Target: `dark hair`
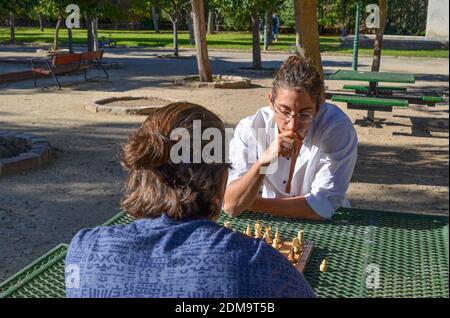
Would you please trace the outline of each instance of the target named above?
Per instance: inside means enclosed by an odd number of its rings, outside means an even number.
[[[168,105],[153,112],[145,121],[131,136],[127,144],[122,147],[122,164],[129,172],[128,178],[121,204],[127,213],[137,218],[158,217],[165,213],[171,218],[178,219],[197,217],[212,217],[219,214],[221,207],[212,201],[219,192],[221,185],[225,180],[229,166],[225,161],[225,129],[222,120],[216,115],[202,106],[184,102],[179,102]],[[222,161],[218,163],[205,163],[202,158],[200,163],[173,163],[170,158],[171,149],[175,142],[169,139],[172,131],[177,128],[185,128],[190,134],[190,152],[192,158],[193,150],[193,120],[201,120],[201,132],[208,128],[216,128],[221,131],[222,153]],[[201,140],[201,149],[194,150],[201,152],[209,140]]]
[[[279,88],[288,89],[294,89],[299,91],[303,91],[309,94],[316,103],[318,108],[324,101],[324,83],[321,74],[317,69],[312,61],[309,59],[297,56],[290,56],[281,66],[274,78],[272,92],[273,98],[275,98]]]

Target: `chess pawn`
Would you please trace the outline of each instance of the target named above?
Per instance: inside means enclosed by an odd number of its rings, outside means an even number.
[[[278,226],[276,229],[275,236],[273,241],[272,246],[278,250],[279,250],[279,249],[281,245],[281,241]]]
[[[246,234],[245,232],[246,235],[251,237],[252,235],[251,228],[250,224],[247,225]]]
[[[321,262],[320,267],[321,268],[319,268],[321,272],[326,272],[328,266],[327,264],[327,260],[325,259]]]
[[[255,224],[254,228],[255,232],[255,238],[262,238],[262,229],[261,225],[258,220]]]
[[[281,241],[276,239],[274,239],[272,243],[272,247],[278,250],[280,249],[281,245]]]
[[[291,248],[291,249],[288,255],[288,258],[291,263],[296,264],[297,262],[296,256],[295,255],[294,248]]]
[[[300,254],[302,250],[302,245],[300,243],[300,239],[299,241],[298,237],[294,237],[293,241],[292,239],[292,244],[293,250],[295,254]]]
[[[231,225],[229,221],[225,221],[223,224],[224,227],[227,228],[231,228]]]
[[[302,250],[305,244],[304,233],[304,231],[303,230],[299,230],[298,233],[297,237],[299,241],[300,247]]]
[[[266,243],[270,245],[274,242],[273,241],[271,237],[271,228],[272,227],[268,226],[265,228],[265,232],[263,238],[264,238]]]

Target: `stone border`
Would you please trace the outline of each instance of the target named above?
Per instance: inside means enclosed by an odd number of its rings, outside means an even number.
[[[176,102],[180,102],[179,100],[167,98],[163,98],[154,96],[116,96],[118,97],[113,97],[96,100],[89,101],[84,104],[84,110],[94,113],[112,113],[118,115],[149,115],[154,109],[162,106],[142,106],[130,107],[112,106],[104,105],[116,101],[144,99],[152,99],[162,101],[168,104]]]
[[[208,82],[200,82],[198,75],[184,77],[179,79],[175,80],[175,85],[181,85],[186,87],[199,88],[213,88],[232,89],[236,89],[249,88],[251,84],[251,80],[245,77],[228,75],[221,75],[216,74],[212,77],[220,81]]]
[[[29,133],[16,133],[8,131],[0,131],[0,136],[3,137],[14,136],[20,139],[25,139],[31,145],[31,149],[27,153],[22,153],[18,156],[0,159],[0,176],[10,175],[31,170],[35,170],[51,162],[52,154],[50,144],[47,138]]]

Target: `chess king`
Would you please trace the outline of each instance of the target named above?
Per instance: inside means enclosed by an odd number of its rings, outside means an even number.
[[[348,116],[336,106],[324,101],[324,86],[321,74],[310,61],[300,57],[291,56],[283,64],[274,79],[272,91],[268,94],[269,106],[259,109],[255,114],[240,121],[236,128],[229,146],[229,157],[231,164],[223,208],[225,212],[231,216],[237,216],[248,209],[258,212],[263,212],[278,216],[297,217],[309,219],[330,219],[339,207],[350,207],[346,194],[355,165],[357,156],[357,138],[355,130]],[[276,170],[267,169],[276,161]],[[262,195],[258,193],[262,186]],[[262,130],[264,137],[260,138]]]

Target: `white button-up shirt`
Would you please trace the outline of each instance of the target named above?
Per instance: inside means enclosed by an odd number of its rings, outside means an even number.
[[[349,207],[350,205],[346,197],[346,192],[356,164],[358,142],[356,132],[350,120],[345,113],[333,104],[322,104],[311,125],[305,138],[296,163],[290,193],[285,192],[290,168],[290,160],[280,156],[276,162],[270,165],[263,182],[262,191],[262,198],[283,198],[299,196],[304,196],[310,206],[316,213],[325,218],[330,218],[339,207]],[[228,184],[243,176],[263,153],[278,134],[278,129],[274,117],[274,113],[270,107],[265,107],[258,110],[256,114],[241,120],[234,131],[234,136],[230,142],[229,157],[232,167],[229,174]]]

